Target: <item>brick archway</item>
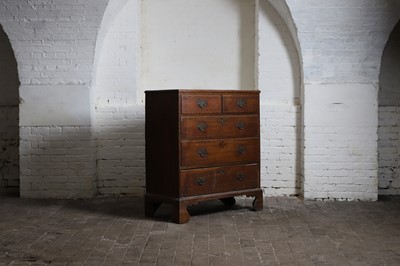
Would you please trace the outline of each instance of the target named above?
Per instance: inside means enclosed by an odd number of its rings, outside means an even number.
[[[20,81],[19,83],[17,62],[10,42],[7,35],[0,24],[0,96],[1,94],[0,101],[0,194],[15,195],[19,195],[19,185],[20,181],[19,174],[20,170],[19,161],[19,90]]]
[[[100,195],[143,195],[144,189],[144,104],[137,102],[137,60],[136,56],[138,48],[136,36],[139,23],[137,13],[139,12],[138,2],[134,0],[124,0],[122,1],[110,1],[103,18],[97,40],[92,89],[92,106],[93,112],[92,122],[95,134],[97,169],[97,190]]]
[[[400,20],[391,33],[382,55],[381,68],[379,79],[378,116],[379,116],[378,125],[378,189],[379,195],[400,195],[400,179],[399,175],[400,171],[400,146],[399,142],[400,130],[399,122],[400,118],[400,76],[398,75],[400,72]]]
[[[260,1],[258,16],[259,43],[258,48],[258,86],[261,91],[261,143],[262,147],[261,178],[261,184],[267,195],[279,196],[284,195],[301,195],[303,182],[302,155],[303,142],[302,137],[302,79],[302,62],[299,43],[294,22],[285,1],[269,1]]]

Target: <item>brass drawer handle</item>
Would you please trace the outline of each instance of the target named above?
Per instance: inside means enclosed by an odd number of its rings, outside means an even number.
[[[243,130],[245,127],[245,126],[244,122],[238,122],[236,125],[236,126],[239,130]]]
[[[203,186],[205,183],[205,178],[203,177],[198,177],[196,180],[196,181],[199,186]]]
[[[243,173],[237,173],[236,176],[239,181],[243,181],[245,177],[245,174]]]
[[[199,108],[204,109],[207,105],[207,100],[202,99],[198,99],[197,102],[197,106],[198,104]]]
[[[246,105],[246,99],[241,98],[236,101],[236,102],[239,108],[244,108]]]
[[[226,171],[222,168],[221,167],[218,171],[219,174],[224,174],[225,172]]]
[[[239,154],[244,154],[246,152],[246,148],[243,146],[239,146],[238,149]]]
[[[203,122],[199,122],[201,123],[198,123],[197,127],[199,131],[204,132],[205,132],[208,126],[207,127],[207,123]]]
[[[203,158],[207,157],[208,153],[206,148],[201,148],[197,150],[199,156]]]

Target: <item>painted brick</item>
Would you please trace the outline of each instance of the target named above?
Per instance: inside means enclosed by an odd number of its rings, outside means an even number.
[[[301,159],[299,147],[300,141],[300,122],[301,108],[295,104],[300,96],[300,73],[299,57],[294,42],[287,26],[274,8],[268,1],[260,1],[258,21],[259,50],[258,67],[258,86],[261,91],[260,129],[261,135],[261,185],[267,195],[296,195],[300,193],[301,181],[300,163]]]
[[[95,145],[90,134],[90,128],[77,126],[78,127],[41,127],[21,128],[21,133],[20,160],[22,172],[20,177],[22,197],[63,197],[72,198],[91,197],[96,193],[95,182],[96,165],[95,162]]]
[[[260,1],[258,9],[258,70],[256,83],[261,92],[261,172],[262,186],[268,195],[298,195],[303,189],[305,198],[324,200],[376,200],[379,174],[379,192],[383,194],[398,194],[400,182],[396,177],[398,150],[399,101],[398,86],[391,86],[383,98],[379,95],[379,125],[378,120],[378,78],[382,52],[390,32],[399,18],[399,3],[395,0],[316,1],[316,0]],[[18,140],[18,126],[10,126],[20,119],[19,140],[20,188],[22,197],[91,197],[98,190],[100,194],[109,195],[125,194],[142,195],[145,187],[144,134],[144,110],[142,88],[138,86],[140,63],[138,6],[135,0],[118,0],[27,1],[3,0],[0,5],[0,21],[12,45],[18,65],[14,62],[19,75],[14,75],[14,84],[0,77],[0,88],[16,88],[1,94],[0,107],[9,95],[14,108],[19,105],[18,85],[23,101],[19,118],[16,112],[0,112],[0,145],[12,147]],[[11,47],[5,50],[0,47],[2,61],[9,63],[14,59]],[[391,73],[398,73],[398,67],[388,71],[384,70],[382,80],[389,80]],[[17,178],[10,178],[7,182],[17,188]],[[202,67],[197,75],[204,75],[208,69]],[[5,157],[17,156],[18,152],[9,152]],[[0,181],[2,188],[6,182],[3,177]],[[16,169],[10,169],[9,173],[16,174]]]
[[[19,191],[19,177],[20,173],[19,150],[19,145],[20,141],[19,139],[18,114],[18,108],[10,106],[0,106],[0,178],[0,194],[6,193],[7,194],[17,194]]]
[[[304,75],[305,83],[314,82],[337,83],[378,82],[381,53],[386,43],[386,38],[399,18],[400,6],[396,0],[372,0],[354,1],[336,0],[322,1],[308,0],[304,1],[286,0],[291,11],[297,27],[299,40],[302,52]]]

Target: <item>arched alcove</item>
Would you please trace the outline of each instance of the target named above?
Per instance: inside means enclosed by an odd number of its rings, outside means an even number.
[[[138,102],[144,97],[137,95],[137,67],[138,58],[134,51],[140,51],[136,38],[138,3],[134,0],[129,0],[115,9],[115,1],[110,3],[100,30],[96,51],[94,81],[92,89],[94,110],[93,117],[97,147],[98,190],[100,194],[139,194],[144,187],[144,106]],[[287,23],[267,0],[263,0],[260,6],[260,54],[258,87],[261,91],[262,117],[261,125],[264,132],[262,143],[263,151],[262,186],[266,188],[268,195],[299,195],[301,188],[301,69],[297,45],[292,36],[292,31],[288,28]],[[244,66],[253,65],[256,54],[254,48],[254,36],[248,29],[254,30],[254,9],[239,1],[234,3],[228,1],[216,4],[214,8],[226,10],[228,18],[239,23],[239,29],[246,34],[238,39],[238,47],[221,45],[220,38],[213,37],[195,18],[189,18],[184,31],[180,31],[181,24],[169,30],[174,34],[166,39],[154,36],[161,34],[160,30],[153,29],[149,34],[149,26],[157,27],[161,24],[143,19],[141,23],[150,23],[141,26],[146,31],[141,33],[142,38],[143,60],[148,64],[141,64],[141,73],[149,66],[158,69],[160,62],[151,60],[146,57],[155,44],[153,39],[160,38],[161,42],[156,42],[161,48],[150,56],[174,55],[177,61],[172,61],[159,67],[170,68],[172,63],[185,67],[186,72],[174,70],[174,78],[181,81],[185,78],[187,87],[193,88],[199,86],[197,80],[201,75],[208,77],[203,79],[200,88],[221,88],[221,84],[228,84],[222,70],[227,71],[223,67],[216,73],[222,80],[216,79],[211,75],[205,75],[211,71],[207,66],[210,61],[202,57],[198,66],[191,60],[182,64],[182,60],[187,59],[181,49],[169,49],[177,43],[188,46],[195,53],[198,42],[193,42],[201,36],[210,44],[206,48],[218,54],[212,60],[225,59],[225,55],[217,52],[232,49],[234,54],[239,53],[238,60],[245,60],[245,64],[239,64],[242,71]],[[186,8],[199,17],[202,13],[189,4],[184,8],[176,3],[168,8],[173,8],[175,12]],[[162,10],[163,5],[155,7],[151,5],[142,7],[142,12],[148,12],[150,7],[153,13]],[[220,30],[233,30],[223,20],[219,18]],[[236,76],[231,80],[239,80],[238,84],[243,84],[243,73],[229,73]],[[199,1],[204,6],[202,12],[212,8]],[[174,87],[179,87],[180,83],[166,82]],[[165,89],[163,82],[159,82],[157,88]],[[244,76],[253,76],[254,69],[245,68],[252,73]],[[148,39],[153,40],[150,45]],[[195,71],[194,66],[200,68]]]
[[[261,185],[266,191],[266,195],[301,195],[302,181],[302,160],[301,101],[301,84],[302,76],[300,59],[296,43],[286,22],[289,18],[283,18],[270,1],[264,0],[260,2],[259,23],[258,27],[259,32],[258,86],[261,91],[261,171]]]
[[[19,82],[17,64],[15,56],[7,35],[0,25],[0,112],[0,194],[6,194],[19,195]]]
[[[378,141],[378,186],[380,195],[400,195],[400,74],[400,21],[395,27],[392,32],[385,47],[382,57],[380,74],[379,79],[379,105],[378,110],[379,114]]]
[[[96,49],[94,82],[92,87],[93,121],[95,132],[97,155],[97,175],[98,193],[104,195],[116,195],[120,194],[143,195],[145,174],[144,161],[144,104],[137,101],[137,66],[139,50],[138,41],[138,25],[139,1],[135,0],[114,1],[109,3],[100,31]]]

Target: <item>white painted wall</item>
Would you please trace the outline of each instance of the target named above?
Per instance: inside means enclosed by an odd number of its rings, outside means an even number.
[[[306,137],[304,143],[304,197],[308,199],[335,200],[377,200],[377,111],[377,88],[370,84],[318,84],[307,86],[305,93],[304,134]]]
[[[143,57],[139,77],[144,79],[135,100],[141,97],[143,90],[173,87],[202,88],[253,89],[257,83],[262,91],[263,169],[263,186],[283,194],[291,194],[298,189],[298,149],[304,150],[304,196],[311,199],[375,200],[377,195],[377,102],[377,88],[381,57],[388,36],[400,15],[400,2],[396,0],[328,0],[324,1],[304,0],[271,1],[283,16],[289,32],[276,17],[270,21],[260,16],[260,41],[259,80],[255,80],[255,9],[253,1],[233,0],[147,0],[143,1],[142,53]],[[139,194],[143,192],[144,163],[143,106],[134,104],[130,88],[126,88],[120,75],[121,83],[104,82],[114,92],[104,89],[104,98],[115,99],[112,106],[98,104],[96,123],[101,128],[94,128],[91,85],[98,59],[95,54],[97,43],[113,26],[105,20],[116,17],[118,8],[112,8],[110,16],[105,15],[106,6],[124,6],[127,0],[82,0],[65,3],[60,1],[3,0],[0,4],[0,22],[8,35],[17,59],[21,91],[25,103],[21,107],[20,153],[21,175],[21,196],[26,197],[91,197],[97,190],[97,163],[103,172],[101,189],[104,194]],[[296,58],[288,33],[294,38],[294,45],[298,50],[304,77],[304,98],[300,100],[304,114],[304,147],[298,145],[298,131],[299,117],[297,81],[298,76]],[[273,40],[263,37],[269,34],[275,36]],[[268,184],[270,175],[275,183]],[[275,62],[272,68],[268,61]],[[275,54],[269,53],[268,46]],[[123,90],[113,90],[120,86]]]
[[[79,85],[59,85],[55,86],[51,85],[20,85],[20,96],[22,100],[20,107],[20,126],[35,126],[58,125],[91,125],[90,108],[90,90],[88,87]]]
[[[382,56],[382,62],[379,80],[379,117],[378,140],[379,185],[379,194],[386,195],[400,195],[400,171],[399,167],[400,163],[400,78],[400,23],[398,23],[391,34]]]
[[[261,185],[265,191],[266,195],[299,195],[301,186],[300,129],[301,118],[300,107],[300,99],[301,73],[298,53],[294,41],[286,24],[271,4],[266,0],[261,0],[259,10],[258,33],[259,37],[258,84],[261,92]]]
[[[92,128],[89,126],[42,126],[38,127],[20,127],[20,193],[22,197],[35,198],[87,198],[92,197],[97,194],[96,185],[96,177],[95,144],[92,140]]]
[[[95,97],[95,105],[100,107],[107,106],[131,106],[136,104],[137,93],[137,54],[140,47],[137,40],[139,20],[138,19],[138,0],[128,0],[125,4],[109,24],[103,26],[108,27],[104,37],[101,49],[98,53],[95,87],[93,89]]]
[[[90,91],[97,33],[101,23],[108,0],[87,0],[67,2],[63,1],[22,1],[5,0],[0,2],[0,22],[9,38],[17,60],[19,80],[21,84],[20,93],[22,100],[20,107],[20,189],[21,197],[35,197],[39,198],[56,197],[74,198],[79,197],[91,197],[96,194],[95,171],[95,147],[93,141],[90,114]]]
[[[314,0],[286,0],[296,25],[303,61],[304,83],[368,83],[372,81],[377,83],[382,52],[390,32],[400,17],[400,2],[396,0],[357,0],[353,1],[341,0],[326,0],[322,1]]]
[[[98,51],[96,79],[93,91],[95,98],[95,133],[97,152],[97,179],[98,192],[103,195],[143,195],[145,185],[144,108],[144,104],[136,101],[140,92],[137,85],[137,77],[139,64],[138,59],[138,53],[139,49],[138,36],[139,23],[138,14],[140,10],[138,0],[129,0],[119,9],[109,10],[105,13],[114,12],[108,15],[113,18],[108,25],[104,25],[107,30],[103,36],[101,50]]]
[[[142,67],[141,71],[142,89],[147,90],[170,88],[204,88],[227,89],[254,89],[255,61],[255,2],[238,0],[165,0],[161,1],[155,0],[144,0],[142,4]]]
[[[144,106],[136,102],[135,95],[140,92],[136,85],[136,77],[134,73],[137,68],[138,62],[135,52],[137,46],[136,29],[139,24],[136,17],[131,14],[137,14],[138,2],[130,0],[118,12],[113,18],[102,41],[102,46],[97,63],[98,68],[93,93],[95,97],[96,109],[95,124],[97,149],[98,181],[98,191],[102,194],[142,194],[144,186]],[[263,148],[262,185],[269,195],[291,195],[298,194],[299,182],[298,133],[296,129],[300,118],[297,105],[300,89],[300,72],[297,52],[287,27],[267,1],[263,1],[261,8],[259,25],[261,34],[260,43],[260,80],[259,84],[262,91],[262,112]],[[207,75],[209,69],[202,69],[200,75]],[[186,69],[184,73],[188,76],[192,74],[191,69]],[[177,55],[182,51],[175,51]],[[183,52],[179,57],[185,56]]]
[[[96,100],[96,115],[95,124],[97,149],[98,181],[98,191],[102,194],[142,194],[144,187],[144,106],[139,103],[135,105],[135,93],[139,91],[135,83],[135,74],[131,71],[137,69],[137,56],[135,52],[137,45],[137,40],[131,37],[136,35],[137,18],[131,14],[137,14],[138,2],[130,0],[118,13],[107,28],[107,33],[104,37],[99,57],[94,92]],[[261,117],[263,136],[262,184],[268,195],[293,195],[299,193],[299,166],[298,137],[299,109],[297,105],[300,92],[300,69],[297,52],[292,38],[284,22],[267,2],[263,0],[260,10],[260,47],[259,52],[260,82],[262,108]],[[193,74],[190,68],[185,70],[184,75],[189,75]],[[207,75],[209,69],[202,69],[200,75]],[[174,51],[179,57],[183,57],[185,52]]]
[[[21,97],[24,101],[20,107],[21,112],[20,125],[25,126],[70,125],[90,125],[90,88],[92,76],[92,70],[97,33],[108,0],[91,0],[75,1],[70,3],[46,1],[14,1],[6,0],[1,2],[0,22],[3,26],[12,44],[18,64],[19,79],[22,86]],[[47,97],[37,97],[38,91]]]
[[[286,0],[296,25],[303,66],[304,84],[304,157],[304,180],[303,189],[305,198],[327,200],[376,200],[378,195],[377,182],[378,163],[377,154],[377,129],[378,125],[377,112],[378,108],[377,87],[381,56],[388,35],[400,16],[400,2],[393,0],[369,0],[357,1],[335,0],[322,1],[308,0],[302,1]]]

